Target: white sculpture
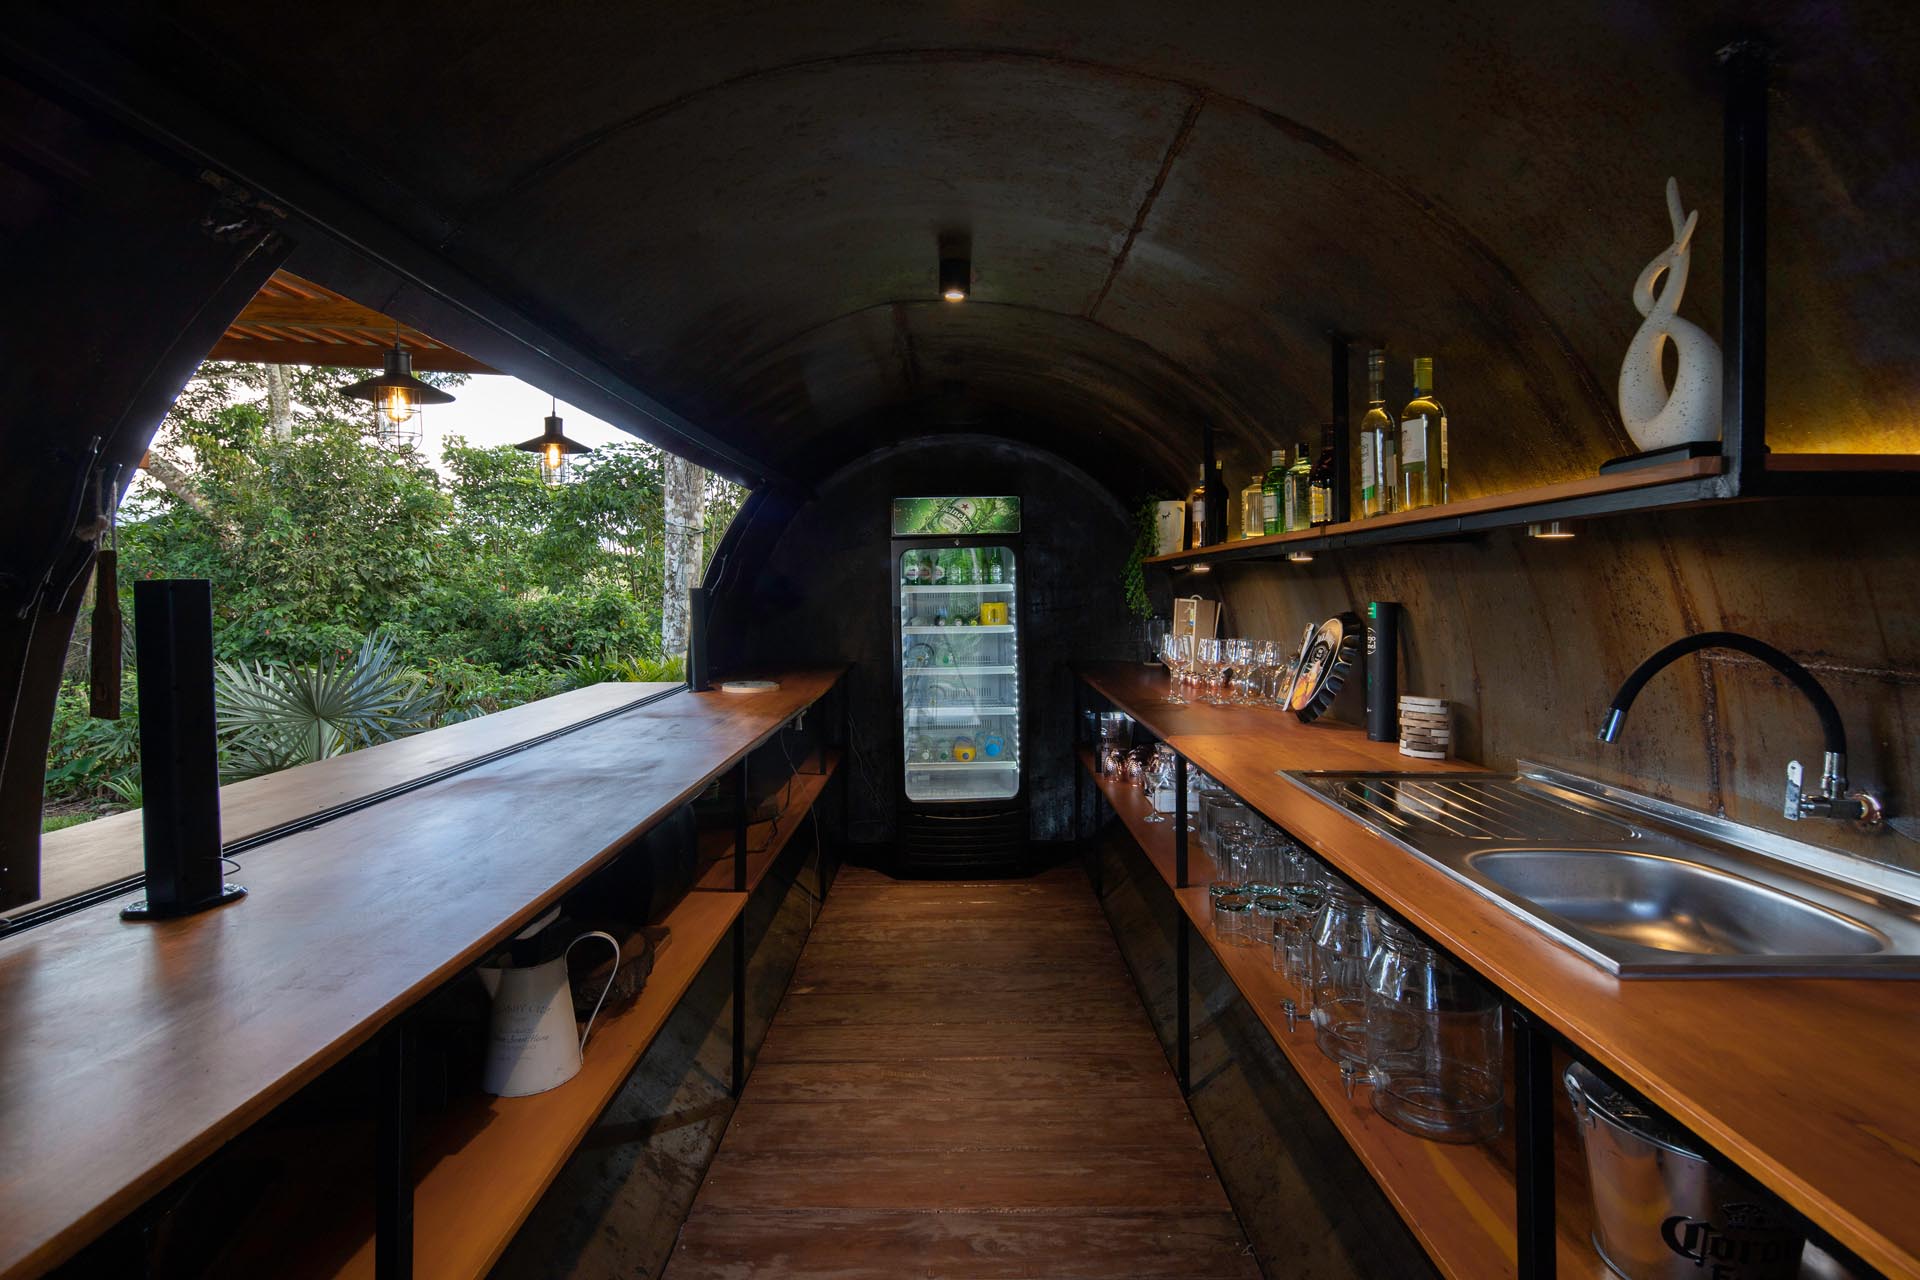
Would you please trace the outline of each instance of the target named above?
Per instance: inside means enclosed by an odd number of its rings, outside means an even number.
[[[1629,345],[1620,372],[1618,392],[1622,420],[1635,445],[1644,452],[1718,437],[1721,425],[1721,353],[1715,341],[1698,326],[1676,314],[1688,280],[1691,239],[1697,225],[1699,211],[1684,215],[1676,180],[1670,177],[1665,190],[1674,241],[1644,268],[1633,289],[1633,302],[1645,319]],[[1662,364],[1668,339],[1675,343],[1679,362],[1672,387],[1667,387]],[[1666,282],[1657,298],[1652,291],[1664,273]]]

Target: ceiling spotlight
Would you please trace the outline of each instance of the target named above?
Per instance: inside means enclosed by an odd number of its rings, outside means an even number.
[[[942,298],[953,303],[966,300],[969,294],[971,278],[971,264],[969,258],[961,256],[942,256],[939,261],[939,279]]]
[[[1527,535],[1531,538],[1554,540],[1566,540],[1577,536],[1574,522],[1555,520],[1551,521],[1530,523],[1527,527]]]

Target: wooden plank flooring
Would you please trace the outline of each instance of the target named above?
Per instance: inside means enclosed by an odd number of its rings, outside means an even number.
[[[778,1279],[895,1280],[900,1277],[1259,1277],[1259,1273],[1105,923],[1081,874],[1068,869],[1017,882],[915,884],[848,868],[835,884],[681,1236],[668,1280]]]

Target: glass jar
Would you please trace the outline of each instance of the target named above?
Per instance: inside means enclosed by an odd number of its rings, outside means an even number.
[[[1357,890],[1343,883],[1328,884],[1313,930],[1311,954],[1313,1020],[1318,1048],[1332,1061],[1366,1068],[1366,1021],[1368,964],[1373,952],[1374,913]]]
[[[1480,1142],[1498,1135],[1503,1119],[1503,1035],[1501,1006],[1491,990],[1472,974],[1447,960],[1396,921],[1379,921],[1378,946],[1368,972],[1365,1041],[1373,1108],[1397,1127],[1416,1135],[1445,1142]]]

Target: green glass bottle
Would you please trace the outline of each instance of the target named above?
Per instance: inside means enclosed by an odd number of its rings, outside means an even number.
[[[1271,450],[1270,467],[1262,483],[1264,506],[1263,534],[1281,533],[1286,527],[1286,499],[1285,480],[1287,467],[1284,447]]]
[[[1399,463],[1399,508],[1409,510],[1445,503],[1448,499],[1448,425],[1445,410],[1433,396],[1433,358],[1421,357],[1414,360],[1414,397],[1401,415]]]
[[[1285,474],[1285,531],[1307,530],[1311,525],[1313,463],[1310,456],[1307,442],[1298,442],[1293,462]]]

